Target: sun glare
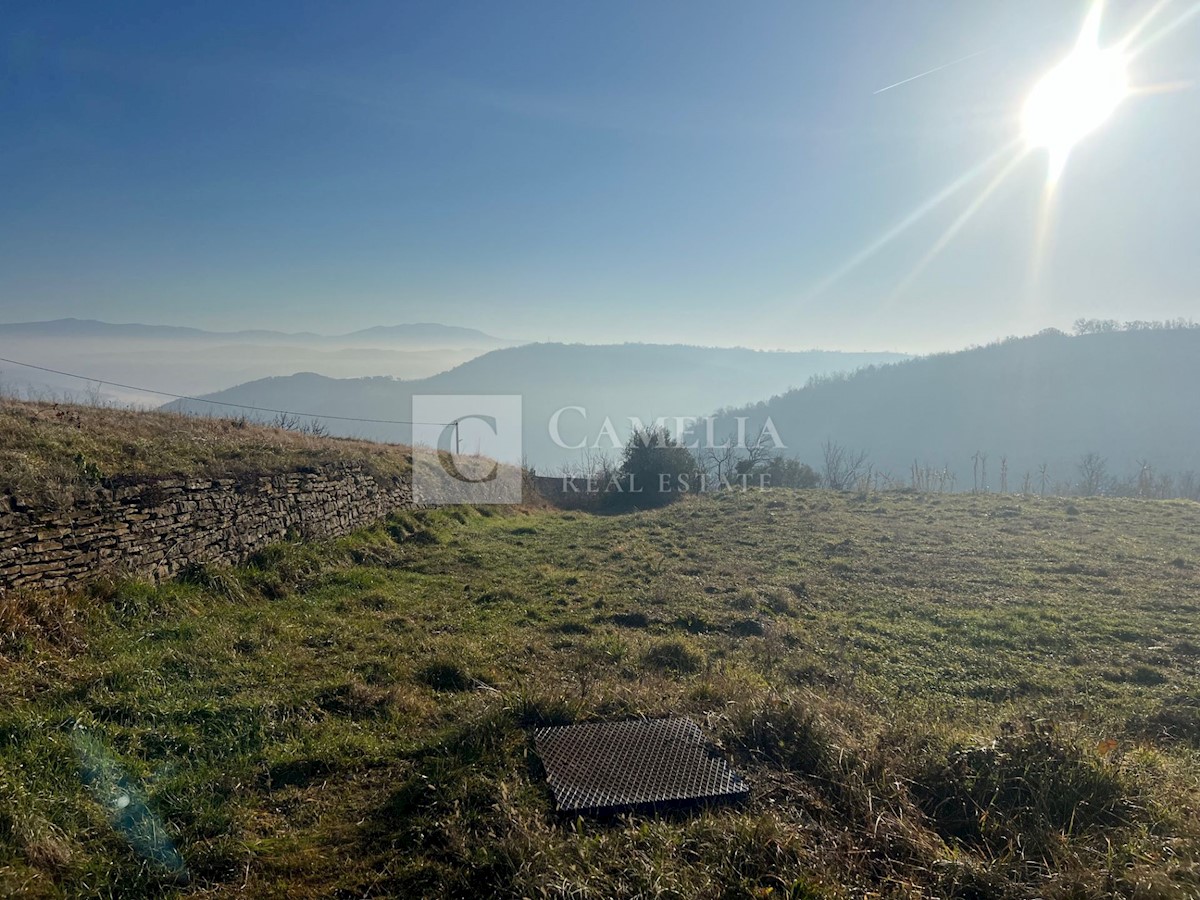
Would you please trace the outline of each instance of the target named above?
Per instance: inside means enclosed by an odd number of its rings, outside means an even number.
[[[1048,156],[1048,180],[1052,183],[1057,181],[1073,148],[1079,141],[1106,121],[1129,93],[1129,84],[1124,51],[1119,47],[1101,49],[1098,44],[1101,5],[1099,1],[1091,8],[1078,42],[1070,54],[1043,77],[1032,90],[1023,108],[1021,123],[1023,135],[1028,149],[1046,149]]]
[[[970,222],[1032,151],[1046,151],[1047,175],[1041,208],[1036,223],[1030,294],[1035,289],[1052,234],[1056,210],[1058,181],[1075,146],[1109,119],[1125,99],[1135,95],[1173,91],[1194,86],[1188,81],[1132,86],[1127,67],[1146,50],[1200,14],[1200,0],[1195,0],[1169,23],[1142,37],[1175,0],[1157,0],[1141,20],[1122,39],[1101,47],[1099,37],[1104,0],[1093,0],[1071,53],[1043,75],[1026,98],[1019,118],[1020,132],[1010,143],[971,167],[921,204],[812,288],[808,296],[810,300],[852,272],[989,172],[994,173],[902,281],[885,303],[903,293]],[[881,88],[873,93],[881,94],[977,56],[978,52]]]

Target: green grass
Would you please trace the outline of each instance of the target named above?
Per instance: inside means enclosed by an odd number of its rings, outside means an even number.
[[[387,483],[408,473],[409,448],[339,438],[323,437],[254,424],[243,419],[211,418],[83,405],[31,402],[0,397],[0,492],[12,494],[27,503],[44,506],[68,506],[107,480],[145,480],[173,476],[216,478],[255,477],[333,464],[354,464]]]
[[[1196,503],[776,492],[688,500],[662,510],[626,515],[454,509],[409,514],[335,542],[278,546],[233,572],[194,567],[183,580],[158,587],[109,581],[71,598],[8,597],[0,617],[0,890],[56,895],[712,897],[1191,897],[1200,895],[1200,636],[1200,510]],[[753,783],[743,806],[591,820],[556,816],[529,739],[533,725],[662,714],[695,716]]]

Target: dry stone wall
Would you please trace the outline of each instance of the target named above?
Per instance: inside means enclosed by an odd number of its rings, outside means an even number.
[[[0,593],[18,587],[68,588],[109,569],[160,579],[174,575],[192,562],[234,564],[268,545],[292,535],[309,538],[340,535],[375,522],[395,510],[415,506],[410,483],[404,479],[385,485],[364,471],[349,465],[245,479],[161,479],[143,483],[100,488],[70,509],[54,511],[29,507],[12,497],[0,497]]]

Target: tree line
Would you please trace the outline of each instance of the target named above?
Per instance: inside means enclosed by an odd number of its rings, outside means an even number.
[[[765,445],[738,447],[731,440],[719,447],[696,450],[683,446],[666,427],[649,426],[635,431],[618,458],[603,454],[586,455],[579,466],[563,470],[564,477],[585,478],[598,486],[608,505],[662,505],[682,495],[734,488],[780,488],[858,491],[911,490],[924,493],[942,493],[962,491],[1031,496],[1101,496],[1152,499],[1187,499],[1200,501],[1200,474],[1192,470],[1176,473],[1160,470],[1148,459],[1138,459],[1135,470],[1118,476],[1110,472],[1108,458],[1094,452],[1083,454],[1069,471],[1054,473],[1046,462],[1018,473],[1011,472],[1007,455],[993,456],[982,450],[971,455],[971,485],[959,485],[957,476],[949,465],[934,466],[914,460],[908,472],[901,475],[873,466],[868,453],[828,439],[821,444],[821,456],[815,466]]]

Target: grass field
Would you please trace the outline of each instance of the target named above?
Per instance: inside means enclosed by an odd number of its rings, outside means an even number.
[[[244,419],[212,418],[79,404],[22,401],[0,396],[0,490],[35,506],[67,506],[110,479],[143,480],[166,476],[218,477],[260,476],[334,464],[354,464],[385,482],[403,476],[409,470],[409,448],[364,441],[323,436],[257,424]]]
[[[409,514],[333,543],[277,546],[237,571],[195,568],[175,584],[99,583],[71,598],[7,597],[0,618],[0,890],[36,895],[670,897],[1200,897],[1200,506],[1193,503],[774,491],[688,500],[654,512],[606,516],[550,511],[453,509]],[[528,736],[532,725],[662,714],[694,716],[753,783],[747,803],[695,812],[588,819],[556,817]]]

